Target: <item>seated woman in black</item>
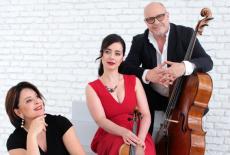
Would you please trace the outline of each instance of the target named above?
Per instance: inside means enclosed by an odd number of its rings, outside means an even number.
[[[56,116],[56,115],[45,114],[44,102],[43,101],[43,96],[37,88],[37,87],[30,83],[26,82],[21,82],[14,86],[8,91],[5,102],[6,111],[9,117],[11,122],[16,128],[12,134],[9,137],[7,141],[7,148],[10,155],[70,155],[85,155],[84,151],[78,139],[75,134],[74,128],[70,121],[66,118],[60,115]]]

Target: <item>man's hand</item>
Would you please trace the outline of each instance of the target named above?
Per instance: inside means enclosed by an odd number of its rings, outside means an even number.
[[[164,64],[160,64],[160,65],[148,71],[146,75],[146,81],[149,81],[153,83],[157,83],[162,84],[161,80],[166,72],[166,70],[167,69],[163,68]]]
[[[178,78],[179,77],[180,77],[185,74],[186,68],[185,69],[185,64],[183,62],[179,63],[177,62],[165,61],[164,63],[169,65],[171,66],[167,68],[167,73],[171,75],[171,76],[175,78],[174,80]]]
[[[153,83],[157,83],[162,85],[166,87],[169,87],[167,86],[172,85],[175,80],[176,79],[181,76],[184,75],[185,71],[185,64],[183,62],[179,63],[177,62],[165,61],[165,62],[154,68],[148,71],[146,75],[146,80],[151,82]],[[167,68],[163,66],[168,65],[170,66]]]
[[[165,63],[163,63],[158,66],[148,71],[146,75],[146,81],[151,81],[149,82],[160,84],[166,87],[167,87],[172,84],[175,79],[172,75],[168,73],[168,71],[166,67],[163,67],[167,64]]]

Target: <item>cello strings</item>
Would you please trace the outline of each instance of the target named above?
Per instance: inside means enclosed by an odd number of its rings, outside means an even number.
[[[183,80],[184,79],[180,79],[180,78],[176,80],[176,83],[174,87],[171,95],[169,101],[165,114],[165,117],[168,118],[171,112],[172,108],[174,108],[176,103],[175,103],[178,97],[179,93],[177,94],[179,88],[180,90]],[[184,60],[188,60],[191,59],[191,56],[193,52],[193,50],[190,50],[194,47],[196,38],[197,30],[193,32],[192,36],[191,40],[192,38],[192,43],[191,41],[186,52],[186,54]]]
[[[175,107],[179,96],[180,92],[184,79],[184,77],[182,76],[177,79],[169,100],[168,105],[166,109],[166,111],[164,115],[164,120],[163,124],[164,130],[166,127],[167,129],[169,125],[169,121],[168,120],[170,119],[172,111]],[[191,56],[193,52],[193,50],[190,50],[194,48],[196,39],[197,30],[193,32],[192,36],[192,40],[189,45],[186,52],[184,60],[190,60],[191,58]]]

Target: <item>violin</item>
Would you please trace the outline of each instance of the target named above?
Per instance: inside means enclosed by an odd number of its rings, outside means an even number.
[[[136,151],[135,146],[131,145],[128,145],[124,143],[125,144],[122,144],[119,150],[119,155],[136,155]],[[137,134],[137,126],[139,119],[140,121],[142,117],[140,112],[136,109],[138,108],[135,108],[133,114],[132,113],[133,117],[134,118],[128,118],[128,121],[133,121],[133,126],[132,131],[136,136]]]

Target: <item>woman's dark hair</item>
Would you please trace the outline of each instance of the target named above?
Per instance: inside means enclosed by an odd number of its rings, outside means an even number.
[[[100,59],[103,55],[104,50],[109,46],[114,43],[118,43],[117,42],[121,43],[123,50],[123,57],[125,54],[126,46],[124,41],[121,36],[120,36],[116,34],[110,34],[108,35],[104,38],[102,42],[100,51],[100,55],[96,60]],[[98,72],[98,74],[100,77],[103,73],[104,72],[103,67],[102,61],[100,61]]]
[[[21,118],[17,116],[15,112],[14,113],[14,109],[18,109],[19,99],[21,91],[26,88],[33,89],[31,90],[35,91],[39,98],[44,99],[43,95],[40,92],[37,87],[32,84],[28,82],[20,82],[15,86],[11,87],[7,93],[5,101],[5,105],[6,111],[13,126],[17,128],[20,127],[21,123]]]

